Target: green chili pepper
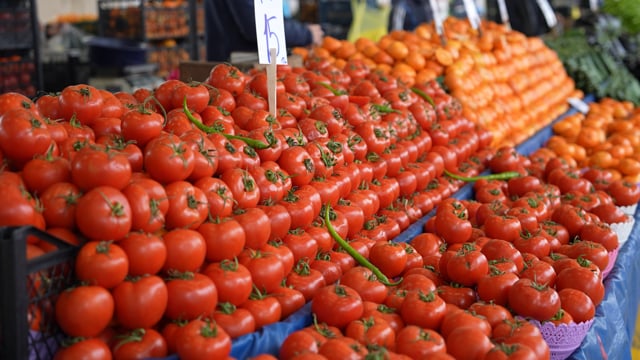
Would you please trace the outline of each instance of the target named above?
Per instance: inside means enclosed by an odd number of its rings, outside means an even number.
[[[215,133],[223,134],[222,135],[229,140],[234,139],[240,140],[244,142],[249,146],[255,149],[266,149],[270,147],[270,144],[266,144],[258,140],[250,138],[244,136],[228,134],[224,133],[217,129],[213,127],[208,126],[204,124],[194,117],[187,105],[186,96],[183,100],[183,110],[189,120],[199,129],[208,134]]]
[[[436,106],[434,100],[425,92],[418,88],[414,87],[411,88],[411,89],[414,93],[418,95],[423,99],[428,102],[431,106],[435,108]]]
[[[382,114],[397,113],[401,113],[401,111],[393,108],[389,105],[385,105],[373,103],[371,105],[373,109]]]
[[[319,82],[315,83],[327,89],[332,92],[332,94],[336,96],[343,95],[347,94],[347,92],[343,90],[340,90],[336,89],[329,84],[324,82]]]
[[[522,175],[518,172],[514,171],[509,171],[495,174],[483,175],[479,176],[467,177],[455,174],[445,169],[444,173],[451,178],[467,182],[472,182],[480,180],[506,180],[518,177]]]
[[[324,219],[329,232],[335,241],[351,256],[361,265],[371,270],[380,282],[387,286],[396,286],[402,282],[402,278],[394,282],[391,282],[386,275],[366,258],[351,246],[338,234],[331,223],[330,214],[330,206],[328,203],[325,207]]]

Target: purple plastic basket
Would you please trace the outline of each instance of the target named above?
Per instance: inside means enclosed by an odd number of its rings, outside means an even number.
[[[550,349],[552,360],[562,360],[567,358],[579,347],[593,323],[594,319],[579,323],[563,324],[557,325],[551,322],[546,322],[542,323],[536,320],[528,320],[539,328]]]

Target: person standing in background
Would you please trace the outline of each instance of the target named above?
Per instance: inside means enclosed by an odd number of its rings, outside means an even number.
[[[389,21],[389,31],[398,30],[403,30],[412,31],[419,25],[424,22],[428,23],[433,20],[433,13],[428,0],[392,0],[392,8]]]
[[[253,0],[205,0],[205,33],[207,61],[229,61],[232,52],[257,52],[257,41]],[[319,45],[322,41],[324,33],[320,25],[300,22],[294,19],[285,17],[284,22],[284,30],[287,47]]]

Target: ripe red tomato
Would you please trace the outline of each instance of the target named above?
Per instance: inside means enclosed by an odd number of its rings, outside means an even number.
[[[321,272],[310,267],[308,258],[300,258],[297,262],[292,271],[287,274],[285,281],[286,285],[291,287],[299,291],[303,294],[305,301],[310,301],[320,289],[326,285],[325,280]]]
[[[235,97],[244,91],[248,79],[246,75],[236,67],[228,63],[219,63],[211,69],[210,73],[205,82],[214,87],[219,89],[223,89],[231,93]]]
[[[615,180],[606,188],[606,192],[613,198],[615,204],[619,206],[625,206],[637,204],[640,199],[640,187],[636,184],[623,180]]]
[[[408,292],[400,307],[400,313],[405,323],[411,325],[416,325],[426,329],[431,329],[435,330],[439,329],[446,312],[446,303],[435,291],[427,292],[417,291],[417,292]]]
[[[127,157],[121,153],[114,151],[102,146],[94,145],[96,146],[85,147],[76,153],[70,163],[71,169],[71,177],[74,183],[83,191],[87,191],[98,186],[111,186],[121,191],[129,182],[132,175],[132,170],[131,165]]]
[[[128,257],[122,248],[116,244],[106,241],[90,241],[82,245],[76,257],[75,268],[76,275],[79,280],[87,282],[88,284],[101,286],[107,289],[111,289],[121,283],[127,275],[129,266]]]
[[[247,248],[238,256],[238,261],[246,267],[251,274],[252,280],[255,286],[259,291],[269,293],[278,288],[286,275],[283,263],[276,253],[270,252],[266,252]]]
[[[345,336],[350,337],[367,346],[380,346],[392,351],[395,350],[395,339],[396,335],[395,331],[387,321],[380,318],[372,317],[364,317],[353,321],[348,324],[344,332]]]
[[[71,179],[70,165],[69,161],[65,158],[53,155],[52,151],[54,148],[52,146],[44,157],[35,157],[27,162],[22,169],[22,176],[28,191],[38,194],[43,194],[48,187],[60,182],[69,182]]]
[[[481,328],[467,327],[466,326],[453,329],[446,339],[446,344],[447,352],[455,358],[458,359],[474,359],[483,358],[494,346],[490,339]]]
[[[77,199],[81,196],[81,191],[73,184],[69,182],[58,182],[48,187],[44,192],[40,193],[40,201],[43,208],[42,214],[48,227],[59,227],[71,229],[75,229],[75,212]]]
[[[201,317],[205,318],[210,316],[214,313],[218,300],[217,290],[212,280],[204,274],[187,272],[185,273],[173,272],[167,283],[168,296],[167,307],[165,313],[166,318],[173,320],[185,320],[189,321]]]
[[[226,183],[228,188],[231,192],[236,203],[236,206],[242,208],[249,208],[257,206],[260,199],[260,187],[258,187],[254,178],[249,171],[237,168],[229,169],[222,173],[220,178]]]
[[[151,178],[163,184],[167,184],[173,182],[187,179],[194,169],[194,156],[193,152],[186,142],[182,140],[177,136],[172,134],[158,136],[145,146],[144,153],[144,168]]]
[[[396,352],[406,355],[414,359],[423,358],[427,358],[436,354],[446,354],[446,349],[445,340],[437,331],[429,329],[425,329],[415,325],[408,325],[403,328],[397,333],[396,340]]]
[[[102,111],[103,103],[103,98],[99,90],[92,86],[84,84],[66,86],[61,92],[58,99],[59,103],[59,112],[62,117],[68,121],[74,118],[83,125],[90,125],[98,118]]]
[[[108,325],[112,319],[114,312],[114,300],[109,291],[100,286],[93,286],[80,286],[61,292],[55,304],[55,317],[56,321],[65,334],[76,337],[94,337],[100,334]]]
[[[255,321],[256,331],[264,327],[264,326],[278,322],[282,317],[282,309],[280,303],[277,298],[261,292],[257,290],[254,290],[248,300],[243,303],[241,307],[249,311],[252,315]]]
[[[249,310],[242,308],[237,308],[234,304],[222,302],[218,304],[216,311],[213,316],[213,319],[217,325],[223,329],[232,339],[251,333],[255,331],[255,320]]]
[[[387,289],[385,285],[378,281],[378,280],[371,270],[361,266],[355,266],[345,271],[340,279],[340,284],[344,285],[355,290],[359,294],[363,301],[370,301],[378,303],[382,303],[387,295]]]
[[[300,291],[289,286],[281,286],[269,295],[273,296],[279,302],[281,310],[281,314],[280,318],[282,321],[299,310],[306,304],[306,301],[303,293]]]
[[[555,289],[546,284],[538,283],[533,280],[521,278],[512,285],[508,294],[508,304],[516,314],[526,317],[530,317],[542,321],[550,320],[560,309],[560,299]]]
[[[407,253],[403,245],[390,241],[383,241],[381,242],[377,242],[371,247],[369,255],[370,261],[380,269],[387,277],[392,278],[398,276],[404,271],[407,260]]]
[[[490,324],[483,316],[474,314],[467,311],[449,311],[445,316],[443,320],[439,332],[446,340],[454,330],[465,327],[472,327],[481,330],[486,336],[491,336],[492,328]]]
[[[165,227],[168,229],[183,228],[196,229],[207,219],[208,213],[208,204],[206,195],[204,191],[188,182],[179,180],[165,185],[165,190],[169,203],[168,211],[165,216]]]
[[[191,83],[187,84],[184,84],[175,88],[172,95],[172,108],[181,108],[183,104],[186,99],[187,107],[192,111],[198,113],[202,112],[209,103],[210,99],[209,91],[206,85],[201,83]]]
[[[494,303],[498,305],[505,306],[507,305],[509,289],[519,278],[517,274],[512,272],[497,272],[492,271],[478,281],[476,290],[479,298],[484,301]]]
[[[246,236],[243,228],[234,218],[215,218],[210,221],[204,223],[196,229],[204,238],[206,245],[206,260],[213,262],[225,260],[232,260],[239,255],[245,246]]]
[[[57,351],[54,357],[54,360],[77,359],[90,356],[93,360],[108,360],[112,359],[112,353],[108,345],[102,340],[98,338],[82,338],[81,340],[62,347]]]
[[[527,346],[523,344],[518,343],[508,344],[502,343],[498,343],[486,354],[484,359],[489,360],[501,360],[514,359],[529,360],[533,360],[537,359],[536,354],[532,349]]]
[[[160,135],[163,129],[164,121],[162,114],[145,108],[142,106],[138,106],[125,112],[122,117],[121,126],[121,134],[126,141],[134,141],[143,150],[148,142]]]
[[[224,359],[228,357],[231,351],[231,338],[222,328],[211,322],[199,319],[193,319],[178,332],[176,333],[176,352],[180,359],[191,360],[202,359],[206,358],[211,359]]]
[[[559,207],[555,208],[552,214],[551,220],[565,227],[568,232],[570,237],[573,237],[579,235],[580,231],[585,224],[589,222],[585,211],[582,209],[569,204],[561,204]]]
[[[126,187],[122,191],[127,198],[131,207],[132,213],[132,230],[137,231],[143,231],[149,233],[153,233],[164,227],[165,223],[165,219],[169,206],[169,201],[164,187],[159,183],[153,179],[140,177],[141,178],[132,179]]]
[[[218,178],[212,177],[207,177],[196,181],[193,185],[204,191],[209,207],[209,212],[212,217],[219,217],[221,218],[230,216],[232,213],[234,201],[233,200],[233,195],[225,182]]]
[[[269,240],[271,232],[270,220],[266,213],[261,208],[257,208],[236,209],[233,218],[243,227],[246,237],[245,247],[252,249],[257,250],[263,247]]]
[[[519,238],[522,230],[522,227],[519,219],[514,216],[493,214],[493,215],[488,216],[484,222],[483,228],[486,236],[492,238],[502,239],[512,243]]]
[[[37,115],[28,110],[21,108],[8,111],[1,116],[0,129],[0,148],[4,156],[15,166],[20,167],[37,155],[42,155],[46,154],[51,145],[53,140],[45,122]]]
[[[514,319],[511,313],[506,307],[490,302],[476,302],[467,309],[471,312],[484,317],[490,324],[493,330],[498,324]]]
[[[278,163],[285,172],[291,176],[292,184],[295,186],[301,186],[310,183],[315,173],[315,164],[313,159],[307,150],[301,146],[294,146],[284,149],[278,161]]]
[[[587,294],[595,306],[599,305],[605,296],[604,287],[600,273],[592,271],[589,267],[579,266],[580,267],[571,266],[559,272],[556,279],[556,289],[559,291],[566,288],[570,288],[582,291]]]
[[[135,357],[166,357],[168,354],[167,344],[163,336],[157,331],[150,328],[145,329],[139,328],[126,333],[118,334],[117,337],[118,339],[115,343],[112,348],[114,359],[123,359]]]
[[[361,317],[364,310],[363,301],[357,291],[347,286],[335,284],[325,286],[320,290],[313,299],[311,309],[317,318],[319,322],[323,322],[330,326],[335,326],[339,328],[344,328],[348,323]]]
[[[131,232],[117,243],[125,252],[129,261],[128,275],[135,276],[153,275],[158,273],[162,268],[166,260],[167,254],[167,249],[165,243],[160,236],[148,233],[138,232]]]
[[[200,269],[204,262],[206,254],[206,243],[204,237],[198,232],[194,230],[183,228],[177,228],[168,231],[162,235],[167,251],[167,256],[162,270],[167,273],[172,272],[194,272]]]
[[[342,336],[344,337],[330,338],[320,346],[318,353],[328,359],[357,359],[364,358],[369,352],[365,346],[356,340],[350,337]]]
[[[619,240],[617,234],[608,224],[601,222],[596,222],[587,224],[583,227],[580,233],[580,240],[601,244],[609,253],[619,247]]]
[[[447,275],[450,280],[465,286],[473,286],[489,272],[489,264],[485,255],[473,246],[463,245],[463,248],[455,253],[453,257],[451,257],[447,263]]]
[[[299,330],[293,332],[286,337],[279,350],[279,358],[282,360],[291,360],[296,358],[301,354],[310,353],[317,354],[319,346],[317,339],[308,331],[304,330]]]
[[[135,278],[127,279],[113,289],[112,293],[115,303],[115,318],[119,325],[131,330],[141,328],[147,329],[155,326],[162,318],[167,307],[168,295],[167,287],[163,279],[158,276],[152,275]]]
[[[251,274],[247,268],[235,260],[228,260],[226,259],[219,262],[214,262],[209,265],[201,272],[212,279],[218,291],[219,302],[224,303],[229,303],[238,306],[248,299],[252,289],[252,279]]]
[[[132,222],[132,215],[131,208],[125,195],[115,188],[107,186],[98,186],[88,191],[78,199],[76,207],[76,223],[78,228],[83,235],[92,240],[118,240],[122,238],[131,230]]]

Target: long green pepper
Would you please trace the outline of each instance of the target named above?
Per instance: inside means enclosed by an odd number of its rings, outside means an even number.
[[[328,230],[331,235],[336,242],[351,256],[361,265],[372,271],[373,273],[381,283],[387,286],[396,286],[402,282],[402,278],[401,278],[394,282],[390,281],[385,274],[365,257],[356,250],[338,234],[331,223],[330,214],[330,206],[328,203],[325,207],[324,219]]]
[[[467,177],[455,174],[445,169],[444,173],[451,178],[467,182],[474,182],[480,180],[507,180],[521,176],[521,174],[515,171],[510,171],[494,174],[483,175],[470,177]]]
[[[270,147],[270,144],[266,144],[258,140],[250,138],[244,136],[228,134],[222,132],[217,129],[208,126],[204,124],[194,117],[188,107],[186,97],[183,100],[183,110],[189,120],[199,129],[208,134],[217,133],[222,135],[229,140],[235,139],[240,140],[244,142],[249,146],[255,149],[266,149]]]

